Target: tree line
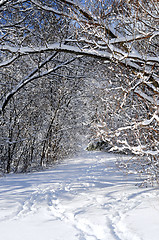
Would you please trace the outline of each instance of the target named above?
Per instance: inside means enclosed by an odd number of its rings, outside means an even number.
[[[17,0],[13,1],[3,0],[0,4],[0,72],[1,78],[0,87],[1,91],[0,106],[1,135],[0,140],[1,172],[20,171],[27,171],[30,167],[47,165],[65,156],[74,150],[80,134],[92,130],[92,136],[94,140],[108,142],[112,151],[131,153],[141,158],[133,158],[132,165],[140,172],[144,171],[154,179],[158,180],[159,130],[159,59],[158,55],[159,49],[158,41],[159,37],[159,1],[135,0],[130,1],[114,0],[88,0],[84,1],[58,0],[51,1],[47,0]]]

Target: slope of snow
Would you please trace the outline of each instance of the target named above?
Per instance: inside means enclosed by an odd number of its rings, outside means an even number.
[[[46,171],[27,174],[11,175],[1,178],[0,185],[0,239],[7,240],[66,240],[64,239],[73,240],[157,240],[159,235],[159,190],[152,188],[140,188],[136,186],[135,176],[125,176],[117,170],[115,163],[115,155],[106,153],[92,152],[94,153],[86,152],[75,158],[69,159],[51,169]]]

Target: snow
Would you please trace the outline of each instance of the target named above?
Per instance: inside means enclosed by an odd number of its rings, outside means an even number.
[[[131,240],[157,240],[159,235],[159,190],[156,188],[141,188],[135,185],[141,180],[136,180],[136,176],[132,174],[128,176],[118,171],[117,167],[115,164],[116,156],[110,153],[90,152],[84,152],[73,158],[67,159],[56,165],[51,169],[45,171],[26,174],[11,174],[1,178],[0,187],[0,225],[1,239],[6,240],[41,240],[45,239],[50,240]],[[126,159],[129,156],[122,156]]]

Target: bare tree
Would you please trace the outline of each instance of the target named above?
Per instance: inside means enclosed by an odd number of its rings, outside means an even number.
[[[126,67],[132,68],[136,73],[141,72],[151,81],[153,82],[153,86],[159,83],[156,70],[159,62],[157,53],[158,45],[157,41],[158,37],[158,1],[110,1],[109,6],[107,1],[86,1],[85,8],[82,4],[71,1],[55,1],[51,4],[46,1],[40,2],[35,0],[26,2],[20,1],[15,1],[13,5],[7,2],[3,7],[1,12],[2,18],[2,29],[5,29],[1,38],[3,43],[0,46],[0,51],[4,53],[6,60],[1,62],[1,66],[5,66],[15,61],[17,57],[21,57],[27,55],[32,55],[41,52],[48,52],[52,51],[72,53],[78,55],[85,55],[112,61],[117,61]],[[66,17],[73,21],[69,24],[76,26],[73,33],[66,29],[65,24],[62,26],[67,34],[66,38],[66,34],[60,38],[46,38],[45,34],[37,34],[36,38],[40,37],[35,45],[34,38],[34,29],[40,29],[45,22],[45,19],[56,18],[57,15],[61,16],[63,22]],[[20,83],[5,96],[0,109],[3,110],[10,98],[20,90],[23,86],[37,77],[37,71],[33,71],[30,78],[30,74],[22,79]],[[9,23],[4,24],[3,15],[11,14],[17,18],[20,14],[20,21],[15,20],[14,24],[9,24],[13,18],[8,19]],[[10,42],[11,33],[16,31],[20,28],[15,44]],[[37,17],[40,11],[42,17]],[[22,6],[23,11],[18,9]],[[41,65],[37,66],[41,69]],[[45,60],[42,64],[45,65]],[[50,73],[51,69],[46,74]],[[23,12],[21,17],[21,12]],[[23,32],[21,37],[22,30]]]
[[[16,172],[19,171],[23,172],[28,171],[34,167],[39,167],[49,165],[75,151],[77,136],[75,130],[77,126],[77,119],[79,116],[76,97],[80,97],[81,87],[84,77],[80,75],[79,66],[80,57],[55,51],[41,52],[37,52],[33,54],[23,54],[15,53],[15,55],[7,51],[1,51],[1,82],[0,86],[1,92],[1,99],[3,103],[2,112],[0,120],[0,167],[2,172],[8,173],[12,171]],[[43,18],[43,14],[26,3],[14,2],[8,6],[9,2],[7,2],[3,5],[2,16],[2,32],[9,32],[2,39],[3,47],[7,42],[11,45],[24,46],[28,45],[33,46],[41,44],[47,44],[47,41],[62,38],[64,34],[67,35],[67,31],[61,34],[61,28],[69,26],[69,22],[64,20],[59,20],[53,15],[51,19],[49,14]],[[42,25],[38,25],[37,22],[44,21]],[[45,27],[49,29],[49,33],[45,32]],[[29,14],[34,10],[33,15]],[[10,40],[12,36],[14,41]],[[18,10],[21,5],[22,9]]]
[[[148,157],[147,165],[158,166],[158,145],[159,79],[158,75],[159,59],[158,54],[159,48],[158,44],[159,32],[159,7],[158,0],[153,1],[141,0],[124,1],[120,0],[108,1],[103,0],[99,1],[93,0],[82,1],[60,0],[51,2],[47,0],[43,1],[38,0],[22,1],[2,1],[0,13],[1,17],[0,25],[1,29],[1,33],[0,56],[1,60],[0,67],[4,70],[11,66],[15,65],[20,67],[19,62],[25,62],[28,66],[18,76],[18,67],[16,71],[16,80],[12,86],[5,91],[2,85],[3,93],[0,110],[2,114],[13,97],[18,95],[24,89],[35,81],[51,75],[60,69],[67,66],[77,59],[81,56],[93,57],[95,59],[103,61],[108,68],[111,62],[112,76],[114,77],[115,66],[117,70],[114,83],[107,86],[109,91],[108,98],[104,97],[107,107],[107,118],[98,119],[103,124],[97,127],[99,136],[105,140],[109,141],[114,149],[126,149],[136,154],[145,155]],[[67,57],[57,65],[57,56],[61,53],[65,53]],[[154,174],[158,174],[157,166]],[[54,28],[52,23],[56,23]],[[112,104],[107,104],[112,100]]]

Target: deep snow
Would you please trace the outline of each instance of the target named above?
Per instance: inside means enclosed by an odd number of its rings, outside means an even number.
[[[67,159],[52,169],[47,171],[25,174],[14,175],[9,175],[0,179],[0,239],[5,240],[75,240],[158,240],[159,236],[159,190],[154,188],[139,188],[136,184],[135,175],[127,176],[117,170],[115,163],[115,155],[106,153],[94,152],[84,152],[76,157],[71,159]]]

